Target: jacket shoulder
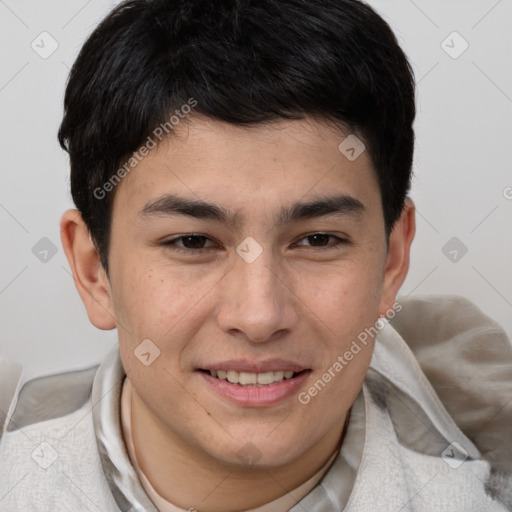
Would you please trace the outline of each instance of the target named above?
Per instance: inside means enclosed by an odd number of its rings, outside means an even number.
[[[512,394],[512,345],[503,328],[471,301],[458,295],[417,295],[398,297],[402,310],[389,322],[410,348],[424,373],[441,401],[457,425],[491,464],[494,469],[512,474],[512,409],[510,398]]]
[[[14,405],[11,415],[6,419],[5,432],[12,432],[34,424],[69,415],[83,406],[90,397],[93,381],[99,364],[85,369],[58,373],[32,379],[25,383],[13,399]]]

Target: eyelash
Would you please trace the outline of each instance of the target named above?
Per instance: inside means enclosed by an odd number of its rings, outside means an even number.
[[[212,240],[208,237],[200,234],[190,233],[173,239],[162,242],[160,245],[164,246],[176,251],[189,254],[194,253],[202,253],[210,250],[215,247],[194,249],[181,247],[176,244],[177,241],[191,237],[203,238],[208,240]],[[311,246],[311,247],[317,250],[327,250],[335,248],[341,245],[347,245],[351,242],[347,240],[331,234],[320,232],[316,232],[306,235],[298,241],[300,241],[316,235],[324,235],[336,239],[336,243],[326,246],[317,246],[319,247]]]

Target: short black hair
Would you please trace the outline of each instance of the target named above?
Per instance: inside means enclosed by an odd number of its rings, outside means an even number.
[[[115,7],[86,40],[70,72],[64,98],[64,116],[58,132],[59,142],[70,156],[72,197],[87,226],[108,277],[108,256],[114,187],[106,195],[104,186],[159,125],[169,125],[169,116],[194,100],[194,114],[234,124],[248,126],[280,119],[301,119],[312,116],[359,135],[368,149],[379,183],[387,239],[402,211],[411,182],[414,140],[415,90],[413,71],[391,28],[369,5],[356,0],[128,0]]]

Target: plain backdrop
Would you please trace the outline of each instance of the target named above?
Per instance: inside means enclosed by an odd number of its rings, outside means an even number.
[[[512,0],[375,0],[370,2],[390,23],[412,63],[417,79],[417,104],[415,174],[411,196],[417,205],[417,234],[412,249],[411,269],[400,294],[443,293],[465,295],[502,326],[512,338],[512,179],[511,153],[512,141]],[[69,191],[69,161],[57,142],[57,131],[61,120],[64,89],[69,70],[86,37],[117,2],[101,0],[0,0],[0,114],[1,165],[0,186],[1,267],[0,280],[0,355],[24,364],[24,379],[68,369],[83,368],[101,361],[117,340],[117,331],[101,331],[90,325],[84,307],[75,288],[60,240],[59,223],[62,212],[73,206]]]

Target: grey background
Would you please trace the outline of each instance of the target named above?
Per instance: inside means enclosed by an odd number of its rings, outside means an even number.
[[[512,0],[415,0],[369,1],[389,21],[413,65],[418,83],[417,140],[412,197],[417,207],[417,236],[412,248],[412,267],[400,293],[454,293],[468,297],[512,335],[512,167],[509,159],[512,140]],[[1,129],[0,222],[2,236],[0,286],[0,356],[23,363],[25,379],[65,369],[81,368],[98,363],[117,341],[117,331],[99,331],[89,323],[84,307],[76,291],[60,241],[59,223],[62,212],[73,206],[69,192],[67,154],[60,149],[56,136],[62,113],[62,101],[68,71],[86,37],[116,2],[101,0],[36,1],[0,0],[0,87]],[[51,49],[52,40],[40,33],[47,31],[59,46],[48,58],[42,58],[30,45],[39,45],[39,52]]]

